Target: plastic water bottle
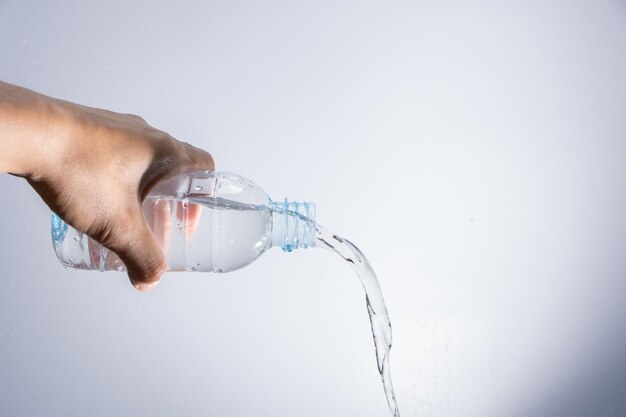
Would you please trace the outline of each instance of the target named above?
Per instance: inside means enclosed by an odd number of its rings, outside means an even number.
[[[198,171],[176,176],[157,184],[147,197],[142,206],[144,215],[168,261],[170,271],[182,271],[228,272],[248,265],[268,249],[277,246],[288,252],[298,248],[314,247],[316,240],[315,205],[311,203],[275,202],[259,187],[251,181],[238,175],[224,172]],[[87,236],[68,225],[54,213],[51,220],[52,240],[57,257],[64,266],[78,269],[106,271],[111,270],[122,271],[126,268],[117,255]]]

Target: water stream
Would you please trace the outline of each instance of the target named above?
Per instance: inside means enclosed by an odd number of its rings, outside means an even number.
[[[392,343],[392,329],[387,310],[377,278],[368,260],[358,248],[349,241],[334,234],[321,226],[316,226],[318,246],[326,248],[336,253],[352,266],[361,282],[366,294],[366,301],[376,353],[377,365],[382,381],[389,408],[393,417],[399,417],[399,412],[390,374],[389,356]]]

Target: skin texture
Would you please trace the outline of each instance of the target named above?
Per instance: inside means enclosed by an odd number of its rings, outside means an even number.
[[[196,170],[215,170],[214,161],[209,153],[177,140],[166,133],[150,126],[141,117],[88,107],[48,97],[23,88],[0,82],[0,171],[25,178],[50,208],[76,229],[88,235],[117,254],[127,267],[129,277],[135,288],[144,291],[154,288],[167,267],[166,260],[141,210],[141,203],[157,181],[182,172]],[[188,223],[194,225],[193,218]]]

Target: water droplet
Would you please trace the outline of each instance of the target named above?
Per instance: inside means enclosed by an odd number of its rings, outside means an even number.
[[[201,186],[197,185],[193,188],[197,191],[200,191],[204,188]]]

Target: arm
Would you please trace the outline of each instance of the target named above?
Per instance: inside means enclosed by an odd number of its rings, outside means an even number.
[[[143,216],[141,203],[153,185],[163,178],[182,172],[197,169],[215,169],[211,154],[173,138],[166,133],[149,126],[141,117],[88,107],[52,98],[0,81],[0,171],[25,178],[51,209],[72,226],[85,233],[116,253],[126,265],[131,282],[138,290],[147,290],[154,287],[167,267],[165,259]]]

